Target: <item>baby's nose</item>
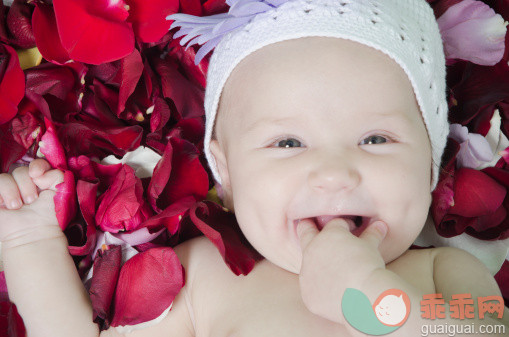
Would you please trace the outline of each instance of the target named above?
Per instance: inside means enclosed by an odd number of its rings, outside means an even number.
[[[308,176],[308,181],[311,188],[318,192],[328,192],[333,193],[342,190],[351,190],[358,186],[361,179],[360,174],[352,161],[340,156],[330,156],[328,157],[317,161],[315,167],[310,172]]]

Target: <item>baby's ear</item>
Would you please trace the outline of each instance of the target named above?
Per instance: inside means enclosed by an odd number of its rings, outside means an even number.
[[[226,158],[223,148],[220,145],[217,139],[210,140],[210,150],[216,162],[217,170],[221,180],[221,187],[223,190],[224,198],[228,200],[231,195],[231,187]]]

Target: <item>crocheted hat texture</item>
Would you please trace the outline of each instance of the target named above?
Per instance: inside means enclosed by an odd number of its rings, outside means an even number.
[[[439,28],[432,9],[425,0],[265,0],[229,0],[230,12],[216,16],[219,21],[214,22],[213,16],[199,19],[207,20],[211,29],[207,28],[206,22],[186,24],[190,20],[183,15],[173,15],[168,18],[177,20],[171,27],[182,26],[179,36],[190,34],[182,44],[209,43],[204,45],[200,57],[215,47],[209,65],[205,98],[206,128],[204,150],[210,167],[215,179],[221,183],[214,158],[210,151],[210,142],[222,90],[229,76],[240,61],[255,51],[267,45],[287,40],[310,36],[343,38],[369,46],[383,52],[397,62],[406,73],[413,87],[431,143],[433,164],[432,171],[432,190],[436,187],[439,174],[439,167],[449,131],[446,95],[446,76],[445,57]]]

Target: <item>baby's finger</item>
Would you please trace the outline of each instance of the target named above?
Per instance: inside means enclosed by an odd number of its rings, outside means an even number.
[[[16,182],[12,176],[12,175],[3,172],[0,176],[0,195],[4,201],[7,208],[12,209],[16,209],[22,207],[22,202],[20,194]]]
[[[64,181],[64,176],[63,171],[62,171],[58,169],[54,169],[46,172],[42,175],[39,177],[32,179],[35,183],[41,190],[45,190],[49,189],[55,191],[56,191],[56,186]]]
[[[378,247],[386,235],[388,230],[387,226],[384,222],[380,221],[376,221],[368,226],[362,234],[358,237],[370,243],[373,247]]]
[[[307,219],[303,219],[305,220],[300,220],[298,224],[297,225],[297,233],[299,238],[302,251],[304,251],[309,244],[313,239],[319,232],[312,220]]]
[[[50,164],[47,160],[40,158],[38,158],[29,163],[29,176],[32,178],[36,178],[40,176],[51,169],[52,168]]]
[[[37,187],[29,176],[28,174],[29,168],[26,166],[21,166],[12,171],[12,176],[16,182],[19,191],[24,202],[24,203],[29,204],[33,202],[37,197]]]

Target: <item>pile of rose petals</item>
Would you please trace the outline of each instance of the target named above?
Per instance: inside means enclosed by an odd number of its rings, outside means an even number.
[[[93,0],[45,0],[29,1],[14,0],[10,6],[0,5],[0,171],[5,173],[42,155],[55,167],[66,173],[55,197],[58,219],[70,243],[69,250],[91,296],[95,320],[103,329],[112,326],[130,326],[154,320],[165,313],[185,282],[184,271],[172,247],[199,235],[205,235],[217,248],[229,268],[237,275],[249,273],[260,257],[241,234],[233,214],[206,198],[214,184],[203,157],[204,116],[203,101],[208,59],[194,65],[195,50],[181,48],[165,16],[178,12],[202,16],[225,12],[228,8],[224,0]],[[483,240],[509,239],[509,148],[494,154],[486,144],[486,134],[495,132],[502,139],[507,139],[509,132],[509,55],[505,21],[509,19],[509,1],[485,2],[473,0],[428,0],[435,12],[443,38],[448,67],[447,82],[451,124],[455,125],[448,142],[438,185],[433,194],[432,214],[439,234],[448,238],[464,233]],[[14,305],[8,301],[3,274],[0,275],[0,336],[25,336],[24,327]],[[22,71],[16,50],[37,48],[43,61]],[[509,301],[509,265],[506,261],[496,278],[505,297]],[[497,112],[501,117],[495,131],[490,123]]]

